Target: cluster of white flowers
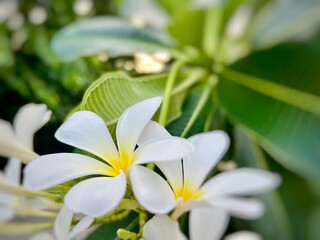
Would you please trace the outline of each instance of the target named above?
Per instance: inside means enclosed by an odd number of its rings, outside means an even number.
[[[229,141],[227,134],[222,131],[215,131],[198,134],[187,139],[171,136],[163,126],[151,120],[161,103],[161,98],[157,97],[142,101],[128,108],[119,119],[116,130],[116,144],[103,120],[93,112],[81,111],[75,113],[67,119],[57,131],[55,136],[59,141],[85,151],[90,154],[66,153],[57,153],[40,156],[33,151],[33,136],[49,119],[51,112],[42,104],[29,104],[21,108],[15,118],[13,127],[7,121],[0,120],[0,155],[10,158],[6,167],[0,176],[0,224],[6,224],[10,220],[15,220],[15,216],[31,216],[46,217],[46,222],[34,225],[26,223],[29,228],[26,232],[38,231],[48,228],[54,228],[54,236],[47,232],[39,232],[30,239],[53,239],[64,240],[73,239],[85,231],[101,223],[120,219],[132,210],[145,215],[150,213],[155,215],[143,224],[139,233],[128,233],[127,239],[131,239],[129,235],[134,235],[133,239],[158,240],[162,239],[177,240],[186,238],[179,228],[178,219],[183,214],[189,211],[189,235],[191,240],[210,240],[219,239],[223,236],[231,216],[247,219],[259,218],[264,212],[263,204],[258,200],[246,196],[267,192],[279,186],[281,180],[279,175],[267,171],[249,168],[242,168],[220,173],[207,180],[209,174],[228,149]],[[239,239],[261,239],[257,234],[248,232],[239,232],[226,236],[226,240]],[[157,167],[157,172],[142,165],[153,162]],[[26,164],[21,185],[21,163]],[[24,225],[16,222],[17,228]]]

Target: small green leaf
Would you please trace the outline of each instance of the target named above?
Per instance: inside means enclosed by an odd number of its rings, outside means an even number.
[[[14,63],[14,58],[13,53],[11,49],[9,38],[5,32],[1,28],[0,30],[0,67],[11,67]]]
[[[168,51],[172,45],[172,43],[166,34],[160,30],[156,30],[151,28],[139,28],[132,25],[132,24],[121,18],[108,16],[109,17],[96,17],[71,24],[58,32],[54,37],[51,43],[51,46],[55,54],[62,60],[66,61],[81,57],[93,55],[105,51],[109,55],[113,57],[127,55],[131,55],[138,51],[156,52],[157,51]]]

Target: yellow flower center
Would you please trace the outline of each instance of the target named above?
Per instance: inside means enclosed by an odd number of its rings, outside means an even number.
[[[116,176],[119,174],[121,169],[125,174],[131,165],[132,163],[131,157],[129,157],[124,153],[120,154],[120,158],[112,160],[111,162],[109,159],[108,163],[111,165],[112,169],[109,171],[109,175],[112,176]]]
[[[186,182],[185,182],[183,187],[179,189],[176,190],[175,194],[177,199],[181,197],[183,199],[182,202],[183,203],[189,200],[194,199],[198,199],[202,197],[202,193],[197,189],[192,187]]]

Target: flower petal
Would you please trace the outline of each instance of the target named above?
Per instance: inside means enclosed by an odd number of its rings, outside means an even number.
[[[142,164],[150,162],[170,161],[174,160],[178,160],[186,156],[191,153],[194,149],[193,145],[187,140],[182,138],[176,137],[164,137],[162,138],[158,138],[147,142],[140,146],[134,153],[132,159],[135,164]]]
[[[113,177],[97,177],[82,181],[74,186],[67,194],[65,198],[65,204],[72,210],[77,213],[80,213],[94,217],[100,217],[110,212],[115,209],[120,202],[124,195],[126,190],[126,178],[124,173],[120,172],[119,176]]]
[[[34,159],[38,157],[38,155],[30,149],[28,148],[19,141],[15,136],[8,132],[4,131],[0,132],[0,155],[4,157],[15,157],[24,163],[28,163]]]
[[[256,233],[248,231],[240,231],[228,235],[223,239],[226,240],[262,240],[261,236]]]
[[[170,184],[170,185],[174,191],[175,192],[176,192],[183,188],[183,179],[182,164],[182,160],[179,159],[175,161],[161,162],[156,162],[157,167],[158,167],[165,176]]]
[[[51,154],[42,156],[27,165],[24,171],[24,181],[23,185],[27,188],[33,190],[43,190],[57,185],[76,178],[95,174],[108,175],[111,168],[106,164],[90,157],[85,155],[70,153],[59,153],[57,154]]]
[[[148,141],[156,138],[163,137],[167,137],[171,136],[169,132],[160,124],[156,122],[151,120],[144,129],[138,140],[138,144],[139,146]]]
[[[90,216],[85,216],[77,223],[71,232],[69,236],[70,239],[72,239],[90,227],[94,220],[94,218]]]
[[[140,136],[142,132],[148,123],[159,107],[161,103],[161,97],[154,97],[156,98],[151,98],[140,102],[128,108],[121,116],[118,122],[116,132],[117,136],[117,140],[120,154],[130,157],[134,150]]]
[[[224,172],[219,174],[204,184],[204,185],[201,189],[207,199],[212,199],[216,198],[220,196],[231,195],[243,195],[258,194],[267,192],[279,186],[281,182],[281,177],[277,174],[262,170],[250,168],[243,168]]]
[[[183,187],[182,163],[182,162],[179,158],[177,161],[163,162],[157,162],[156,164],[165,176],[174,190],[175,192]],[[150,121],[142,133],[138,141],[139,146],[143,144],[148,141],[156,139],[156,138],[169,137],[171,136],[169,132],[160,124],[156,122],[152,121]]]
[[[60,141],[69,145],[82,149],[91,153],[105,160],[111,164],[111,162],[119,158],[118,152],[111,136],[103,120],[96,114],[92,112],[88,111],[80,111],[75,113],[59,128],[55,134],[55,137]]]
[[[21,162],[15,158],[10,158],[8,161],[7,165],[6,165],[4,170],[5,176],[5,178],[11,182],[12,183],[18,185],[20,185],[21,177]]]
[[[141,205],[147,210],[152,213],[159,214],[163,214],[167,213],[173,209],[180,201],[176,200],[175,196],[170,187],[167,183],[161,176],[154,172],[146,168],[141,166],[136,165],[131,167],[129,171],[132,189],[136,198]]]
[[[195,145],[195,151],[183,160],[184,172],[185,180],[190,184],[192,188],[197,189],[204,181],[208,174],[217,163],[222,157],[227,150],[229,145],[229,139],[226,133],[222,131],[214,131],[210,132],[198,134],[189,138],[189,141]]]
[[[210,201],[210,204],[214,207],[223,209],[227,211],[231,215],[238,218],[247,219],[253,219],[260,218],[263,214],[265,209],[263,204],[258,200],[254,199],[248,199],[232,197],[223,197],[225,198],[221,198]]]
[[[9,205],[1,204],[0,202],[0,223],[3,222],[5,222],[13,219],[15,215],[15,208]]]
[[[60,210],[60,211],[56,218],[54,226],[54,232],[57,239],[58,240],[64,240],[69,239],[69,233],[74,213],[69,209],[65,206]]]
[[[201,208],[199,209],[195,209],[190,212],[189,221],[190,239],[195,240],[220,240],[223,235],[228,225],[229,221],[229,216],[225,210],[214,208]]]
[[[51,115],[51,111],[47,110],[47,106],[44,104],[37,104],[31,103],[27,104],[20,108],[15,117],[13,123],[17,138],[26,146],[31,150],[33,150],[33,137],[36,132],[49,121]]]
[[[0,119],[0,133],[4,133],[8,135],[15,136],[15,133],[13,128],[10,122],[6,121],[2,119]]]
[[[183,240],[187,240],[187,239],[181,231],[179,227],[179,226],[178,222],[173,220],[167,216],[165,215],[156,215],[146,223],[143,230],[143,237],[147,240],[161,240],[166,239]]]

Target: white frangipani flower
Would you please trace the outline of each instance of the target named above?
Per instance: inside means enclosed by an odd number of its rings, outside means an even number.
[[[160,240],[164,239],[169,240],[188,240],[179,228],[179,225],[177,221],[172,219],[166,215],[156,215],[146,223],[143,230],[143,237],[147,240]],[[212,225],[209,221],[204,227],[202,225],[200,229],[193,225],[189,226],[191,232],[192,230],[194,233],[190,235],[190,240],[202,240],[206,239],[215,240],[220,240],[225,232],[227,225],[223,224],[224,218],[220,219],[221,215],[218,211],[217,213],[212,215]],[[263,240],[257,233],[246,231],[240,231],[227,235],[223,240]]]
[[[15,117],[13,122],[13,126],[8,122],[0,119],[0,155],[6,157],[14,157],[18,159],[24,163],[28,163],[32,160],[38,156],[33,150],[33,137],[35,133],[43,126],[47,123],[51,115],[51,111],[47,110],[46,104],[35,104],[31,103],[22,107],[18,112]]]
[[[139,203],[147,210],[152,213],[159,214],[165,214],[172,210],[178,201],[181,201],[173,213],[172,217],[176,219],[183,213],[196,208],[218,208],[226,211],[233,216],[248,219],[260,217],[263,213],[264,209],[262,203],[255,199],[242,198],[241,196],[264,193],[278,187],[281,181],[279,175],[267,171],[249,168],[242,168],[221,173],[204,183],[205,179],[213,168],[219,161],[228,148],[229,142],[228,136],[223,131],[214,131],[196,135],[189,138],[189,140],[195,147],[195,151],[183,159],[183,165],[181,161],[165,162],[159,162],[155,161],[157,165],[167,178],[168,182],[155,172],[141,166],[135,166],[130,169],[130,175],[134,193]],[[168,136],[169,134],[155,122],[151,122],[142,135],[139,142],[142,143],[151,138]],[[191,217],[198,218],[201,212],[195,212]],[[206,216],[199,217],[208,221]]]
[[[60,211],[55,221],[54,228],[54,235],[51,234],[47,232],[40,232],[34,235],[29,239],[32,240],[69,240],[74,239],[80,234],[89,228],[95,219],[89,216],[84,216],[71,230],[72,224],[72,220],[74,216],[74,213],[66,207],[64,206]]]
[[[14,119],[13,126],[8,122],[0,119],[0,155],[7,157],[10,157],[4,171],[0,171],[0,182],[1,186],[11,187],[20,187],[21,171],[21,162],[27,162],[38,156],[33,150],[33,137],[36,131],[37,131],[49,120],[51,113],[44,104],[35,104],[31,103],[24,106],[19,110]],[[0,221],[6,221],[14,218],[18,210],[26,212],[26,210],[23,206],[26,199],[9,193],[0,192]],[[15,158],[19,156],[19,160]],[[0,191],[3,190],[0,186]]]
[[[95,175],[100,175],[99,177],[95,177],[84,180],[72,187],[65,197],[65,204],[72,210],[77,213],[81,213],[95,217],[99,217],[115,209],[125,194],[127,182],[126,177],[127,171],[134,165],[147,163],[153,161],[166,161],[178,159],[190,154],[193,150],[193,146],[187,140],[175,137],[167,136],[148,141],[141,145],[135,150],[137,142],[142,132],[158,108],[161,102],[161,98],[157,97],[145,100],[130,107],[123,113],[118,122],[116,136],[117,134],[118,151],[104,122],[99,116],[94,113],[86,111],[75,112],[56,132],[56,138],[62,142],[87,151],[97,156],[103,160],[103,162],[88,156],[71,153],[61,153],[42,156],[37,159],[28,165],[25,170],[25,175],[24,184],[27,188],[35,190],[43,190],[76,178]],[[138,178],[133,184],[140,184]]]

